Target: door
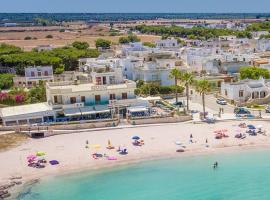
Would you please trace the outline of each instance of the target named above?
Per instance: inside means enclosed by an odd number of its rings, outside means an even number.
[[[95,95],[95,104],[100,104],[101,102],[101,96],[99,95]]]

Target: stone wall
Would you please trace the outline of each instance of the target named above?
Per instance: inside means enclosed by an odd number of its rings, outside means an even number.
[[[181,116],[175,117],[153,118],[149,118],[133,119],[129,119],[128,122],[133,125],[147,124],[151,124],[168,123],[174,123],[187,121],[192,120],[192,116],[188,115],[185,115]]]

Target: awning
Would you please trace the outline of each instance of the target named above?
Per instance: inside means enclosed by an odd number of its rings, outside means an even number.
[[[85,115],[93,114],[102,113],[110,113],[110,110],[109,109],[105,109],[99,110],[97,108],[95,109],[92,107],[82,107],[84,108],[80,108],[82,114]]]
[[[79,108],[70,108],[68,109],[64,109],[64,115],[68,117],[73,116],[80,116],[81,114],[81,112]]]
[[[127,109],[129,110],[127,111],[132,112],[146,112],[149,110],[145,107],[131,107]]]

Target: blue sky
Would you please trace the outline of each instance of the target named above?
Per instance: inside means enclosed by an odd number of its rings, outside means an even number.
[[[95,12],[186,12],[184,13],[193,12],[270,12],[270,0],[0,0],[0,12],[90,12],[88,13]]]

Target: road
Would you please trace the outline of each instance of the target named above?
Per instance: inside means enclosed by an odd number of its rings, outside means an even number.
[[[206,107],[210,109],[216,111],[214,112],[219,113],[219,109],[222,108],[224,109],[224,113],[230,113],[230,114],[234,113],[234,110],[235,106],[229,104],[225,105],[220,105],[216,103],[216,99],[211,93],[210,95],[206,95],[205,98]],[[198,103],[202,105],[202,98],[199,94],[195,93],[191,98],[191,102],[194,103]]]

